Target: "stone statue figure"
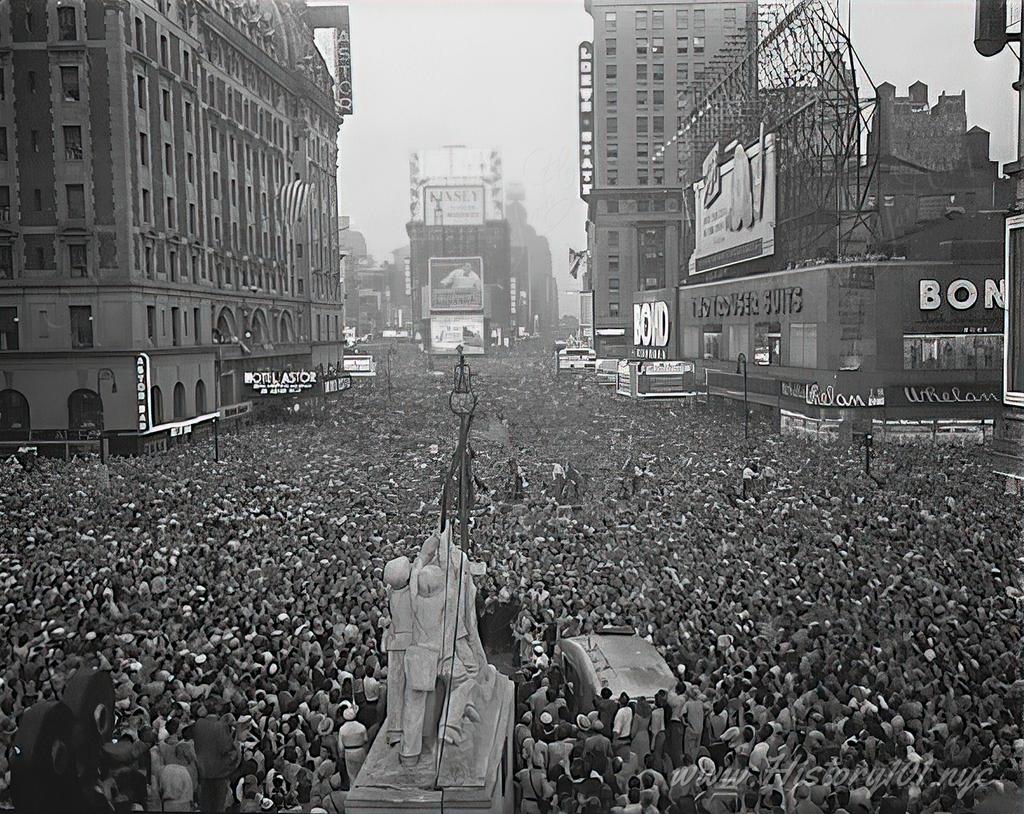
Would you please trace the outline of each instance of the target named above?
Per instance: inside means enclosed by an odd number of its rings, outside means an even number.
[[[430,535],[412,564],[403,556],[387,563],[384,578],[390,588],[392,628],[388,635],[388,744],[399,742],[402,765],[415,765],[425,747],[430,748],[436,737],[456,746],[465,742],[472,724],[480,720],[479,710],[493,692],[496,675],[494,668],[487,664],[477,625],[472,566],[465,554],[451,540],[451,525],[444,531]]]

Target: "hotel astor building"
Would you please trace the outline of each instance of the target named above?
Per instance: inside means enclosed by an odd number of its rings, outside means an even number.
[[[327,367],[341,358],[343,324],[336,175],[338,127],[351,107],[351,83],[337,84],[314,43],[314,28],[336,29],[348,43],[348,8],[337,4],[310,8],[295,0],[32,0],[0,4],[0,442],[7,446],[31,443],[58,455],[96,447],[102,434],[115,452],[154,449],[198,426],[248,410],[246,372]],[[287,223],[278,204],[280,189],[296,179],[308,185],[304,218]]]

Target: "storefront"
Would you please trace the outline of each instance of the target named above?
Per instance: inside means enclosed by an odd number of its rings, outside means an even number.
[[[936,438],[988,437],[1001,400],[1003,289],[997,266],[940,262],[887,262],[883,263],[830,265],[681,287],[678,308],[683,359],[693,361],[707,376],[709,395],[733,399],[743,398],[744,367],[748,402],[776,410],[783,431],[850,435],[872,429],[880,440],[921,435]]]

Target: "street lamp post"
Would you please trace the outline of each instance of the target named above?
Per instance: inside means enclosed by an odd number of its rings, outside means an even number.
[[[741,352],[737,358],[737,367],[736,374],[742,373],[743,377],[743,393],[744,415],[744,436],[745,440],[749,440],[749,420],[748,397],[747,366],[747,359],[745,353]]]
[[[871,477],[871,451],[873,443],[873,438],[872,433],[869,432],[864,434],[865,464],[865,474],[869,477]]]
[[[101,387],[100,383],[103,378],[108,378],[111,382],[111,394],[117,393],[116,379],[115,372],[110,368],[106,367],[97,370],[97,382],[96,393],[102,404]],[[102,424],[101,423],[99,443],[100,460],[101,464],[106,464],[106,441]]]

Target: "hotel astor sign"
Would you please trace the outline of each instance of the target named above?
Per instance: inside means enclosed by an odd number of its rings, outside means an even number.
[[[662,301],[635,303],[633,307],[633,333],[634,355],[639,358],[661,360],[668,359],[667,347],[670,337],[670,322],[668,304]]]

